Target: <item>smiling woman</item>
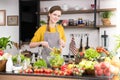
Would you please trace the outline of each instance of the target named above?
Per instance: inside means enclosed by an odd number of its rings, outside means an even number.
[[[64,29],[62,26],[62,25],[56,23],[59,21],[59,20],[62,13],[62,10],[60,6],[55,6],[51,7],[48,13],[48,17],[47,24],[41,26],[35,33],[31,41],[30,46],[31,48],[36,47],[42,45],[44,47],[42,51],[42,57],[45,59],[49,66],[50,66],[49,63],[49,61],[47,59],[48,56],[50,56],[51,48],[55,48],[54,47],[58,48],[62,48],[66,45],[65,44],[66,39]]]

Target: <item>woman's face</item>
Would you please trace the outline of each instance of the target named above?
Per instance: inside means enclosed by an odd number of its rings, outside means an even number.
[[[57,10],[52,13],[49,13],[50,21],[50,23],[54,24],[58,22],[61,16],[61,11]]]

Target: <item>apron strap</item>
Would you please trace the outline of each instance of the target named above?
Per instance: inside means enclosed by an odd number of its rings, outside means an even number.
[[[57,23],[55,26],[56,33],[57,32],[58,32],[57,24],[58,25]],[[48,32],[47,29],[46,32]]]

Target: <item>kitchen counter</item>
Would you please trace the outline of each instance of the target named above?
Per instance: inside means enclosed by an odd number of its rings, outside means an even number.
[[[112,76],[108,77],[104,77],[106,76],[102,77],[88,76],[81,76],[83,77],[79,76],[62,76],[50,75],[42,74],[28,73],[12,73],[0,72],[0,80],[16,80],[14,79],[19,80],[108,80],[106,79],[112,80]]]

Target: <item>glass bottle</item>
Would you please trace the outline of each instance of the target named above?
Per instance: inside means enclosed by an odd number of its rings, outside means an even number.
[[[6,72],[12,72],[13,68],[13,64],[12,57],[9,57],[6,64]]]
[[[33,63],[36,62],[35,55],[35,54],[32,55],[31,65],[35,64]]]

